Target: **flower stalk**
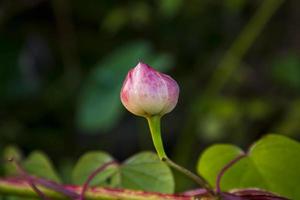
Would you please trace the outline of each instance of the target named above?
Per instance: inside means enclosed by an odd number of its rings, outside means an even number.
[[[154,145],[158,155],[160,159],[160,160],[165,161],[163,160],[167,159],[167,156],[165,152],[162,140],[161,133],[161,121],[160,123],[161,116],[157,115],[151,117],[147,117],[147,119],[151,134],[153,142]]]
[[[204,188],[212,194],[213,194],[212,188],[204,178],[200,176],[198,176],[189,170],[177,164],[168,157],[165,152],[162,140],[161,133],[161,116],[155,115],[156,116],[147,117],[147,119],[151,134],[154,146],[161,161],[165,162],[166,163],[171,167],[185,175],[191,179],[195,182],[201,187]]]
[[[166,163],[171,167],[179,171],[199,184],[200,187],[205,188],[213,197],[214,195],[213,189],[203,177],[198,176],[187,169],[175,163],[167,156],[165,152],[161,135],[161,123],[160,121],[162,116],[172,111],[175,107],[178,101],[179,93],[179,87],[176,81],[171,77],[157,71],[145,63],[139,62],[136,67],[130,70],[127,75],[123,84],[120,94],[121,101],[125,108],[132,113],[138,116],[144,117],[147,119],[154,145],[157,153],[160,160]]]

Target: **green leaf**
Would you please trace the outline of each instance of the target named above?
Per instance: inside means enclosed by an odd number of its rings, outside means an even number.
[[[80,96],[78,104],[77,119],[78,126],[83,130],[92,133],[94,133],[99,130],[105,131],[110,129],[118,120],[122,112],[122,107],[120,102],[119,95],[123,81],[129,69],[134,67],[140,60],[151,63],[154,63],[157,69],[167,68],[167,65],[171,63],[171,58],[164,54],[157,55],[152,52],[152,48],[147,42],[141,41],[136,41],[120,47],[102,61],[98,63],[92,71],[84,84],[80,93]],[[165,65],[163,67],[159,64]]]
[[[11,159],[14,159],[16,161],[21,161],[22,157],[22,153],[18,147],[14,146],[8,146],[4,149],[3,156],[4,160],[7,161]],[[6,162],[4,165],[4,174],[7,176],[13,176],[18,174],[16,167],[15,167],[14,163],[10,162]]]
[[[217,174],[221,171],[222,167],[224,166],[234,158],[241,154],[242,150],[237,147],[233,145],[225,144],[218,144],[212,146],[205,150],[198,162],[198,168],[197,166],[198,173],[204,176],[210,184],[214,187],[216,187],[215,184],[217,178]],[[222,155],[222,159],[220,159],[220,155]]]
[[[256,143],[250,150],[250,156],[261,174],[268,183],[268,189],[288,197],[292,199],[300,199],[300,192],[299,188],[300,182],[300,146],[299,142],[293,140],[283,136],[277,135],[269,135]]]
[[[38,151],[33,151],[24,162],[23,165],[25,169],[28,173],[33,175],[51,180],[56,182],[60,182],[60,179],[55,170],[52,163],[48,157],[47,155],[42,152]]]
[[[149,191],[167,193],[174,193],[174,179],[171,171],[168,166],[164,163],[160,161],[156,154],[149,152],[143,152],[138,154],[137,154],[125,161],[125,163],[121,166],[120,173],[121,178],[122,182],[122,187],[124,188]]]
[[[300,199],[300,192],[298,189],[300,182],[300,144],[297,142],[286,137],[278,135],[268,135],[254,144],[248,152],[247,156],[236,163],[228,170],[222,178],[221,187],[224,191],[237,188],[256,187],[268,190],[272,192],[277,193],[292,199]],[[215,145],[206,150],[201,156],[197,166],[198,172],[202,175],[213,185],[214,185],[218,173],[228,162],[238,156],[241,152],[240,148],[230,145]]]
[[[84,154],[80,159],[79,159],[73,170],[72,175],[72,179],[74,184],[84,184],[84,183],[92,172],[93,172],[98,168],[109,162],[114,160],[111,156],[104,152],[100,151],[95,151]],[[112,175],[116,174],[118,170],[118,166],[114,165],[110,165],[93,178],[90,185],[106,185],[104,186],[110,185],[108,181],[108,178],[112,177]],[[116,184],[120,184],[118,183],[113,183]]]

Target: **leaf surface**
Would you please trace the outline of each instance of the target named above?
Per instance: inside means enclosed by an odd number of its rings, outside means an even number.
[[[132,189],[149,191],[167,193],[174,193],[174,179],[171,171],[169,167],[164,163],[160,161],[156,154],[149,152],[143,152],[138,154],[137,154],[125,161],[121,168],[120,174],[122,182],[122,187]]]
[[[94,152],[89,152],[80,157],[73,170],[72,175],[72,179],[74,184],[79,184],[81,185],[85,183],[88,178],[95,170],[104,165],[114,160],[110,155],[104,152],[100,151],[92,151]],[[108,177],[109,178],[118,171],[118,167],[114,165],[109,165],[94,177],[90,185],[99,185],[106,186],[110,185],[108,181]]]
[[[292,199],[300,199],[300,192],[299,188],[300,182],[300,144],[296,141],[280,135],[268,135],[257,142],[249,149],[247,156],[236,163],[230,168],[226,172],[222,178],[221,185],[222,190],[227,191],[231,189],[256,187],[270,191]],[[232,145],[214,145],[206,150],[202,155],[199,160],[197,168],[199,173],[205,177],[211,184],[215,186],[216,178],[220,170],[231,160],[240,155],[241,151],[240,149]]]
[[[48,157],[47,155],[40,151],[33,151],[22,164],[28,174],[34,175],[39,177],[51,180],[59,183],[61,181],[56,171],[53,166],[52,162],[51,161]]]

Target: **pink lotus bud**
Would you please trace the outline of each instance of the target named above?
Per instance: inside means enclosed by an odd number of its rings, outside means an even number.
[[[122,87],[120,95],[122,103],[126,108],[128,110],[134,114],[139,116],[148,117],[155,115],[161,116],[173,110],[177,103],[179,94],[179,87],[175,80],[169,76],[159,72],[155,70],[146,64],[139,62],[137,66],[129,71],[125,80]]]

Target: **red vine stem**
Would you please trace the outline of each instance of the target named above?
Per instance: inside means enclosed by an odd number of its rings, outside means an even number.
[[[52,200],[45,195],[44,194],[44,193],[39,190],[37,186],[32,182],[34,181],[30,181],[28,178],[28,182],[34,191],[38,194],[41,199],[46,200]]]
[[[112,165],[118,165],[118,163],[117,162],[113,160],[114,161],[110,161],[104,164],[98,168],[93,172],[91,173],[86,181],[83,186],[82,191],[80,195],[79,200],[84,200],[84,195],[87,189],[89,184],[92,180],[97,175],[108,167]]]
[[[116,189],[100,187],[91,187],[86,190],[85,195],[86,200],[129,200],[127,199],[136,200],[190,200],[201,199],[201,198],[185,195],[165,194],[154,192],[149,192],[132,190],[124,189]],[[28,185],[27,181],[23,180],[15,179],[0,179],[0,194],[9,195],[13,195],[25,197],[38,197],[38,194]],[[45,187],[41,187],[40,190],[48,197],[54,200],[66,200],[70,198],[61,193],[50,189]],[[83,188],[81,186],[67,185],[60,185],[66,190],[79,195]]]
[[[71,198],[72,199],[78,199],[79,197],[80,196],[76,193],[65,188],[61,185],[55,182],[49,180],[33,177],[31,175],[31,179],[34,180],[35,183],[44,187],[52,190],[62,194]]]
[[[49,189],[51,189],[57,192],[69,197],[73,199],[78,199],[79,195],[78,194],[65,189],[64,187],[57,183],[52,181],[36,177],[32,176],[25,171],[25,170],[19,162],[13,158],[11,158],[7,160],[15,165],[17,170],[21,176],[22,177],[18,177],[15,179],[21,180],[29,182],[28,183],[31,187],[38,195],[38,196],[44,200],[52,200],[46,196],[36,185],[37,184]]]
[[[31,187],[38,195],[41,199],[46,200],[52,200],[49,198],[41,191],[39,189],[35,184],[34,181],[26,172],[22,167],[18,161],[13,158],[11,158],[7,161],[14,163],[16,167],[17,171],[18,170],[22,177],[23,178],[26,180]]]
[[[216,191],[218,194],[221,193],[221,180],[226,171],[236,163],[243,158],[247,156],[247,154],[243,153],[232,160],[223,167],[219,173],[216,180]]]

